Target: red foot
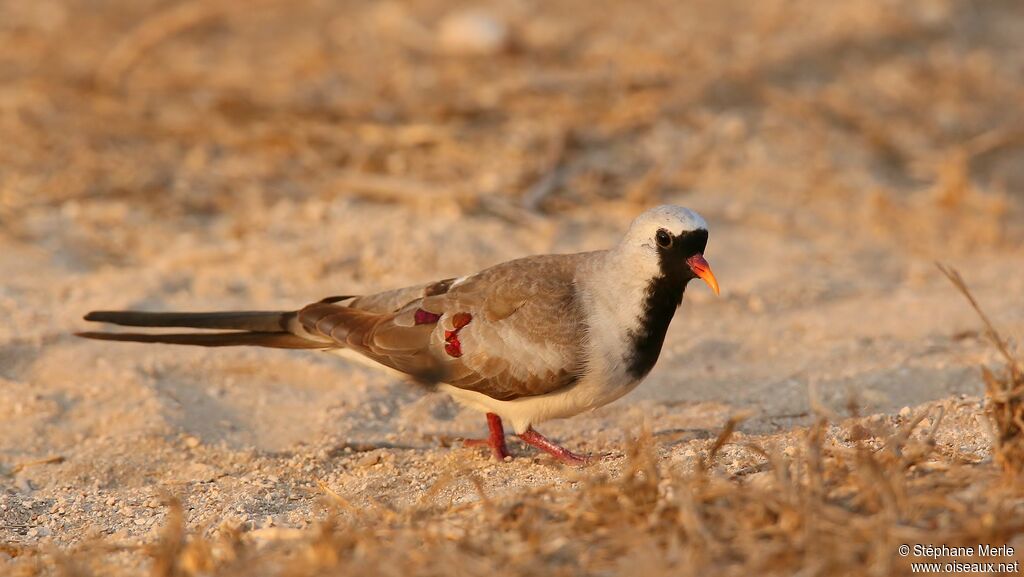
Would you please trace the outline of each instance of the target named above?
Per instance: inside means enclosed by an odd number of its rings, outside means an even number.
[[[486,413],[489,431],[489,435],[487,439],[470,439],[464,441],[464,446],[468,447],[487,446],[491,449],[492,456],[498,461],[502,461],[509,455],[506,444],[502,421],[500,417],[493,413]]]
[[[566,464],[579,466],[588,465],[594,461],[591,457],[574,453],[558,445],[545,437],[530,427],[528,430],[518,436],[522,441],[532,446],[548,453],[561,462]]]

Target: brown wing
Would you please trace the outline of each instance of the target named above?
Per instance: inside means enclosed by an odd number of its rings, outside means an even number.
[[[384,313],[391,313],[396,312],[413,301],[447,292],[455,279],[450,278],[434,282],[364,296],[346,297],[332,297],[320,302],[331,302],[348,301],[343,304],[351,308],[358,309],[369,312]]]
[[[574,281],[577,265],[586,255],[553,255],[516,260],[485,270],[452,287],[446,294],[425,298],[421,305],[427,311],[444,310],[440,323],[446,331],[455,330],[460,314],[469,314],[472,320],[457,332],[461,356],[453,357],[443,341],[434,343],[435,349],[443,351],[450,366],[458,368],[447,382],[457,387],[482,393],[501,400],[548,393],[569,385],[577,379],[582,369],[585,328],[575,290]]]
[[[397,313],[377,313],[329,303],[316,303],[299,310],[295,318],[297,325],[291,328],[292,332],[304,337],[327,343],[326,348],[344,347],[358,352],[380,363],[425,381],[434,382],[444,380],[443,366],[429,349],[430,335],[435,329],[434,325],[401,326],[396,321]]]
[[[588,255],[554,255],[521,259],[496,266],[464,279],[443,281],[366,297],[357,297],[341,304],[326,302],[313,304],[298,312],[292,332],[322,341],[332,341],[398,370],[420,377],[440,380],[460,388],[476,391],[501,400],[548,393],[573,383],[581,371],[584,328],[573,284],[577,264]]]

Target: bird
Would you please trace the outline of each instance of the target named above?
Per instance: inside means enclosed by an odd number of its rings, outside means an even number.
[[[451,396],[457,403],[486,414],[488,437],[464,441],[466,446],[486,446],[497,461],[510,458],[504,426],[510,424],[516,437],[562,463],[583,466],[596,459],[573,452],[537,432],[534,426],[547,420],[570,417],[611,403],[634,389],[648,375],[658,360],[669,327],[690,280],[702,279],[717,296],[719,284],[704,255],[708,239],[708,224],[695,210],[664,204],[637,215],[620,241],[610,249],[568,254],[535,255],[501,263],[472,274],[372,294],[331,296],[296,310],[201,312],[92,311],[83,319],[131,327],[174,327],[200,330],[173,333],[80,332],[76,335],[90,339],[215,347],[248,345],[287,349],[310,349],[359,355]]]

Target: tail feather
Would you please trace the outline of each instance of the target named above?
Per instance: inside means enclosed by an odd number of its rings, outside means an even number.
[[[75,333],[81,337],[99,340],[205,346],[209,347],[232,346],[258,346],[289,349],[313,349],[324,348],[324,343],[301,337],[288,331],[287,325],[296,313],[283,311],[245,311],[188,313],[168,312],[109,311],[93,311],[84,316],[85,320],[137,327],[216,329],[229,329],[221,332],[201,333],[126,333],[88,332]]]
[[[197,312],[193,313],[171,312],[107,311],[92,311],[83,318],[88,321],[103,322],[125,326],[144,327],[164,327],[241,330],[263,332],[276,332],[286,330],[287,319],[294,314],[283,311],[242,311],[220,312]]]
[[[200,333],[176,333],[162,334],[83,332],[75,333],[79,337],[99,340],[205,346],[205,347],[242,346],[246,345],[290,349],[309,349],[324,348],[324,344],[309,340],[289,333],[279,332],[255,332],[240,331],[236,332]]]

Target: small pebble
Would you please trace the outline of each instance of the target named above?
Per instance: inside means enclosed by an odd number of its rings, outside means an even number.
[[[374,452],[368,453],[356,461],[356,465],[360,467],[367,467],[375,465],[379,462],[381,457],[379,453]]]
[[[508,47],[510,39],[509,27],[496,16],[486,11],[478,10],[467,10],[451,13],[443,18],[439,27],[439,43],[442,50],[450,54],[467,55],[486,55],[498,53]]]
[[[749,296],[747,303],[748,310],[754,313],[761,313],[765,311],[765,302],[761,297],[757,296]]]

